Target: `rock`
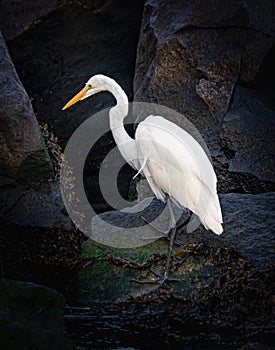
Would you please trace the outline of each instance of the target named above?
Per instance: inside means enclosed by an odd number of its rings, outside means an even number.
[[[271,156],[261,157],[251,145],[254,133],[258,142],[263,142],[263,135],[267,133],[271,124],[266,120],[274,116],[274,106],[265,100],[270,96],[269,101],[273,100],[274,83],[269,84],[269,90],[262,91],[263,79],[267,82],[271,82],[274,70],[272,65],[267,63],[265,59],[272,51],[274,43],[274,23],[275,7],[273,1],[265,1],[264,6],[257,1],[252,4],[248,1],[229,3],[225,10],[223,1],[216,1],[210,6],[199,1],[187,2],[177,1],[170,3],[160,0],[147,0],[145,6],[137,55],[134,85],[135,100],[159,103],[175,109],[183,114],[197,127],[204,137],[212,155],[218,158],[223,155],[220,160],[224,165],[227,161],[229,143],[233,137],[235,159],[229,159],[229,170],[254,174],[264,180],[274,179],[274,174],[271,174]],[[232,117],[229,123],[230,116],[244,114],[244,105],[236,104],[230,105],[233,95],[244,103],[248,92],[252,98],[254,90],[240,86],[249,84],[258,87],[261,92],[261,108],[252,112],[250,126],[241,126]],[[248,135],[248,128],[261,126],[261,131],[254,131]],[[273,147],[271,134],[267,141],[269,151]],[[221,142],[221,124],[226,130]],[[262,76],[263,66],[268,71]],[[239,130],[239,134],[234,136],[234,130]],[[258,80],[261,75],[261,84]],[[253,168],[253,164],[258,164]]]
[[[274,236],[272,233],[274,230],[274,223],[275,195],[274,191],[260,194],[240,194],[234,193],[222,194],[219,196],[223,215],[224,225],[224,232],[221,236],[211,235],[201,225],[198,230],[193,233],[200,241],[209,244],[211,239],[212,244],[234,249],[244,258],[249,261],[255,266],[260,269],[271,265],[274,258]]]
[[[23,2],[3,0],[0,5],[1,29],[6,40],[9,40],[17,36],[26,30],[40,19],[41,17],[46,15],[61,5],[65,1],[52,0],[44,1],[40,1],[28,0]]]
[[[82,102],[65,112],[61,110],[64,105],[83,85],[93,74],[102,73],[110,76],[117,80],[126,91],[128,96],[132,99],[132,82],[134,69],[136,49],[143,6],[143,1],[139,0],[130,5],[127,1],[123,0],[122,6],[118,9],[116,1],[107,1],[104,7],[93,11],[92,5],[100,2],[85,1],[89,9],[79,2],[77,6],[72,4],[55,11],[40,23],[34,26],[23,34],[8,43],[12,58],[28,93],[33,99],[33,105],[40,122],[47,122],[64,146],[71,135],[80,124],[91,115],[114,104],[112,96],[104,93]],[[110,65],[110,57],[115,58]],[[71,31],[72,26],[77,30]],[[112,142],[109,137],[108,144]],[[36,45],[32,45],[35,39]],[[41,40],[37,41],[38,36]]]
[[[1,107],[0,111],[1,123],[1,175],[7,177],[16,172],[20,165],[27,160],[30,155],[43,152],[38,123],[35,117],[29,98],[20,81],[14,67],[8,52],[6,45],[1,35],[0,40],[1,70],[0,80],[1,92],[0,98],[1,100]],[[45,156],[45,151],[44,155],[46,165],[43,166],[50,168],[49,163]]]
[[[224,216],[224,234],[217,236],[201,227],[188,235],[184,229],[178,233],[177,241],[182,243],[181,247],[174,247],[173,261],[171,265],[170,277],[175,277],[179,281],[159,287],[155,284],[134,284],[133,279],[151,279],[156,278],[151,271],[162,274],[166,263],[167,242],[161,239],[143,246],[130,249],[126,247],[120,249],[101,245],[91,240],[85,243],[83,253],[86,259],[86,265],[78,272],[79,284],[78,305],[86,308],[79,310],[71,310],[67,320],[68,324],[73,321],[85,325],[89,319],[102,328],[102,318],[113,320],[106,327],[114,328],[132,334],[132,329],[137,334],[151,332],[159,336],[169,334],[169,344],[197,339],[222,339],[223,344],[232,341],[233,333],[235,343],[242,343],[244,333],[247,340],[251,336],[250,332],[257,325],[258,332],[265,327],[267,332],[271,331],[272,266],[274,259],[274,216],[275,192],[254,195],[236,194],[221,195],[221,204]],[[147,206],[150,200],[146,199],[136,205],[121,212],[110,212],[99,215],[101,219],[108,223],[110,231],[105,231],[100,220],[94,222],[100,225],[102,235],[109,238],[117,233],[117,228],[125,227],[128,233],[132,227],[140,227],[144,237],[151,237],[155,230],[145,225],[140,216],[143,215],[150,221],[161,214],[158,228],[167,229],[168,217],[159,201],[154,200]]]
[[[77,1],[55,11],[24,33],[8,43],[12,58],[24,85],[30,96],[38,119],[40,123],[47,122],[50,128],[58,138],[63,149],[73,133],[82,122],[94,114],[113,105],[114,101],[110,94],[103,93],[81,102],[67,111],[61,110],[65,103],[81,88],[88,78],[97,73],[103,73],[112,77],[118,81],[126,92],[130,100],[133,99],[132,83],[135,65],[136,50],[144,1],[140,0],[133,3],[123,0],[118,7],[117,1]],[[98,179],[99,168],[105,156],[114,146],[114,142],[110,132],[103,135],[99,126],[98,140],[95,145],[91,144],[91,151],[85,167],[85,176],[89,185],[86,186],[89,200],[98,209],[102,210],[109,208],[99,190]],[[121,193],[127,197],[130,182],[132,175],[130,168],[122,169],[122,178]],[[71,27],[77,28],[72,32]],[[32,45],[35,40],[36,45]]]
[[[29,0],[23,2],[3,0],[0,4],[0,21],[1,25],[0,30],[2,30],[5,40],[11,40],[38,23],[43,20],[44,17],[59,8],[68,5],[80,6],[86,9],[100,13],[102,8],[108,3],[108,0],[87,0],[83,1],[79,0],[49,0],[45,1]]]
[[[271,265],[274,257],[274,238],[272,234],[274,227],[274,215],[275,193],[264,193],[255,195],[243,194],[225,194],[220,196],[224,220],[224,233],[219,237],[201,226],[196,230],[188,235],[183,229],[178,235],[178,240],[184,244],[204,244],[211,249],[232,249],[241,257],[259,269],[263,269]],[[126,259],[123,264],[127,265],[127,259],[138,261],[143,261],[156,254],[165,253],[167,249],[167,243],[156,239],[162,235],[143,222],[141,216],[145,217],[149,222],[153,222],[156,226],[164,230],[168,227],[169,215],[167,207],[164,211],[164,204],[155,199],[147,198],[134,206],[120,211],[106,212],[95,218],[92,226],[93,230],[92,237],[97,241],[90,240],[85,243],[83,254],[100,257],[105,256],[118,256]],[[140,275],[141,271],[137,270],[123,270],[104,261],[103,266],[95,267],[90,278],[86,280],[86,272],[81,273],[81,283],[92,299],[101,297],[106,301],[114,300],[136,294],[139,290],[135,285],[129,284],[129,280]],[[192,277],[188,276],[186,282],[186,273],[191,267],[183,264],[181,270],[175,273],[174,277],[183,278],[186,284],[184,288],[185,291],[192,287]],[[192,270],[195,275],[198,271],[196,265],[202,263],[193,261]],[[97,277],[101,274],[106,284],[101,285],[100,290],[97,290],[98,286],[96,281],[102,283],[102,279]],[[176,215],[179,220],[181,214],[178,209]],[[145,244],[145,239],[151,244]],[[112,277],[114,272],[114,280]]]
[[[226,194],[220,195],[220,199],[224,222],[224,233],[220,236],[215,235],[210,231],[206,231],[201,225],[192,233],[187,234],[182,230],[179,240],[185,243],[197,241],[233,248],[235,250],[246,259],[252,261],[255,266],[262,267],[272,263],[273,256],[274,238],[272,234],[274,226],[275,192],[258,194]],[[118,248],[136,248],[143,245],[145,251],[147,248],[145,243],[151,243],[163,235],[150,226],[145,224],[141,217],[144,217],[156,226],[165,230],[168,228],[169,216],[169,212],[164,203],[153,198],[149,197],[131,207],[123,209],[123,211],[115,211],[107,212],[95,217],[92,222],[92,232],[91,236],[96,242]],[[182,219],[182,210],[173,205],[175,216],[178,220],[184,220],[188,213],[183,214]],[[150,249],[154,249],[153,245]]]
[[[224,234],[218,237],[224,246],[232,247],[241,254],[240,255],[249,260],[255,265],[259,267],[268,266],[274,259],[274,246],[275,242],[273,232],[274,232],[275,200],[275,192],[259,194],[225,194],[220,196],[222,210],[224,221]]]
[[[261,179],[275,182],[275,165],[274,160],[275,138],[275,125],[274,121],[275,113],[271,103],[267,104],[258,92],[254,90],[249,90],[245,88],[237,87],[234,96],[231,108],[226,115],[222,123],[223,133],[221,139],[222,144],[228,153],[229,163],[229,171],[236,172],[250,173]]]
[[[10,209],[6,211],[5,218],[9,221],[21,225],[44,227],[64,229],[70,230],[72,227],[68,218],[65,214],[64,216],[65,211],[61,195],[59,189],[54,187],[51,183],[46,185],[35,188],[30,188],[19,195],[15,205],[10,207]]]
[[[0,311],[1,315],[0,322],[0,345],[2,349],[49,349],[73,349],[75,348],[69,340],[65,337],[64,332],[63,313],[64,315],[64,299],[62,295],[56,291],[34,283],[0,279],[0,288],[1,292],[0,305]]]
[[[28,96],[18,77],[10,57],[6,46],[4,40],[1,35],[0,40],[0,55],[1,59],[0,68],[0,116],[1,128],[0,137],[1,141],[0,146],[0,153],[1,175],[0,179],[1,193],[1,218],[7,219],[20,225],[44,226],[64,228],[71,228],[69,219],[63,213],[64,207],[61,200],[58,186],[52,182],[53,176],[53,172],[51,163],[42,141],[38,123],[35,116]]]

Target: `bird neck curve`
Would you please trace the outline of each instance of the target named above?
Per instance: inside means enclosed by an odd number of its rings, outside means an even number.
[[[127,96],[121,87],[111,78],[107,78],[105,86],[107,91],[109,91],[115,97],[117,104],[110,109],[109,116],[110,126],[114,139],[120,150],[120,145],[127,143],[134,140],[129,136],[124,127],[123,120],[127,116],[128,112],[129,104]]]
[[[137,161],[137,152],[135,140],[130,137],[126,131],[124,127],[123,120],[127,116],[128,112],[129,104],[127,96],[121,87],[112,79],[106,76],[102,75],[97,75],[91,79],[97,79],[97,83],[100,87],[100,91],[108,91],[115,97],[117,104],[110,109],[109,116],[110,129],[111,129],[114,139],[123,158],[132,166],[137,169],[138,168]],[[90,83],[93,85],[93,82]]]

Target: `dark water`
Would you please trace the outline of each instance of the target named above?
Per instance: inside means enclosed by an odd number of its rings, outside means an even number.
[[[65,310],[65,323],[69,337],[75,341],[77,345],[77,349],[86,350],[110,349],[115,350],[121,349],[146,350],[157,348],[161,350],[167,349],[202,350],[270,350],[275,349],[272,330],[268,329],[255,330],[248,335],[243,334],[229,330],[222,333],[215,333],[215,329],[211,332],[207,334],[199,324],[189,325],[186,329],[186,333],[179,334],[173,333],[173,329],[164,333],[161,329],[162,323],[166,321],[159,317],[155,317],[155,322],[148,323],[143,325],[138,323],[134,313],[124,310],[117,312],[111,307],[104,305],[96,305],[93,307],[73,307],[67,306]]]

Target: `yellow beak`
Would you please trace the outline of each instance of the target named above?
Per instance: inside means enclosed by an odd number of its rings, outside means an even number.
[[[90,88],[91,90],[91,86],[87,85],[84,88],[74,96],[62,109],[63,110],[64,110],[70,107],[76,103],[84,97],[85,97],[86,93]]]

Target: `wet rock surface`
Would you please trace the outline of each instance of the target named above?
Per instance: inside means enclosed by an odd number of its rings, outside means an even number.
[[[5,221],[0,220],[0,268],[1,278],[25,281],[30,281],[48,286],[50,288],[56,289],[64,295],[65,295],[67,303],[74,298],[75,293],[76,275],[75,269],[78,265],[78,258],[80,254],[80,242],[79,238],[75,233],[62,230],[37,227],[22,226],[14,224],[9,224]]]
[[[220,197],[224,220],[224,233],[220,236],[215,235],[201,226],[191,233],[186,233],[186,227],[178,232],[177,241],[187,246],[191,244],[189,253],[192,253],[192,244],[199,245],[204,245],[213,250],[235,251],[235,254],[255,268],[260,269],[268,268],[273,264],[274,252],[274,222],[275,196],[274,192],[254,195],[226,194]],[[137,262],[133,256],[140,256],[140,261],[145,260],[155,253],[166,254],[167,242],[162,242],[161,234],[143,221],[142,216],[157,227],[167,229],[169,221],[169,213],[162,203],[153,199],[149,202],[147,198],[133,207],[122,212],[117,211],[100,214],[100,220],[93,220],[92,230],[100,232],[106,239],[105,243],[116,244],[114,238],[117,234],[117,230],[121,228],[128,229],[135,227],[137,231],[132,230],[128,243],[136,242],[136,245],[128,246],[118,250],[117,254],[115,252],[117,248],[109,248],[100,244],[98,247],[92,240],[85,242],[84,255],[95,257],[106,254],[122,255]],[[112,300],[117,291],[121,298],[125,297],[125,290],[130,289],[126,294],[131,294],[131,288],[127,280],[127,269],[125,269],[125,278],[121,276],[121,283],[113,281],[112,292]],[[192,278],[184,276],[186,270],[190,274],[190,269],[182,266],[179,272],[176,272],[176,277],[180,277],[192,286]],[[101,295],[104,300],[104,289],[100,292],[95,284],[89,292],[92,300],[95,296],[93,289],[97,290],[96,295]],[[175,214],[179,222],[183,221],[187,214],[181,217],[181,212],[174,207]],[[95,236],[92,237],[100,243],[104,241],[104,237]],[[206,262],[201,262],[202,269],[207,266]],[[97,224],[103,229],[96,228]],[[146,240],[151,244],[145,245]],[[94,274],[100,273],[95,269]],[[197,274],[196,268],[192,273]],[[108,230],[104,228],[104,221]],[[136,234],[136,241],[132,240]],[[125,259],[125,268],[128,263]],[[113,228],[108,224],[112,222]],[[200,254],[196,252],[198,259]],[[98,282],[102,282],[99,277]],[[134,294],[138,290],[134,289]],[[145,264],[144,268],[149,267]],[[188,247],[186,252],[188,256]]]
[[[221,203],[223,211],[225,233],[221,236],[217,236],[201,227],[192,233],[187,234],[184,228],[178,233],[177,240],[182,246],[175,247],[170,276],[179,280],[162,286],[155,284],[140,285],[132,280],[152,280],[156,279],[152,271],[162,274],[166,263],[167,241],[160,239],[148,245],[131,249],[117,249],[98,244],[91,240],[85,243],[82,255],[83,261],[78,274],[79,280],[78,309],[66,308],[66,321],[69,327],[79,327],[85,329],[85,322],[90,319],[100,326],[101,322],[100,317],[106,317],[110,320],[109,331],[119,325],[125,333],[138,334],[142,327],[152,336],[151,344],[164,344],[176,347],[197,339],[206,339],[211,349],[211,339],[225,344],[230,350],[233,345],[242,346],[261,334],[263,341],[255,344],[269,348],[272,330],[272,297],[273,289],[271,281],[274,273],[274,192],[254,195],[230,194],[221,195]],[[113,225],[113,231],[104,230],[104,226],[100,220],[101,234],[106,236],[110,242],[110,236],[117,234],[116,227],[129,227],[129,223],[140,227],[144,238],[161,235],[143,222],[141,215],[152,221],[161,214],[160,220],[153,223],[165,229],[169,220],[168,212],[163,211],[164,207],[159,201],[144,200],[125,212],[112,212],[101,214],[100,218]],[[73,336],[85,346],[85,340],[80,338],[72,329]],[[117,336],[123,344],[123,337],[120,333],[112,337],[114,342]],[[99,301],[103,303],[100,312],[97,305]],[[131,220],[127,220],[127,216],[131,215]],[[233,343],[231,334],[235,334]]]
[[[243,230],[243,243],[248,243],[246,250],[240,244],[240,249],[223,237],[213,240],[213,233],[202,231],[187,235],[183,231],[177,239],[183,241],[182,247],[177,247],[173,257],[172,274],[182,277],[181,283],[169,284],[163,287],[140,285],[131,282],[134,277],[154,278],[150,271],[150,267],[161,273],[165,265],[167,242],[160,240],[141,249],[124,250],[113,249],[87,241],[80,259],[76,236],[72,234],[66,237],[62,231],[31,232],[28,228],[12,226],[13,232],[1,230],[5,235],[1,234],[1,275],[9,277],[35,281],[56,288],[66,295],[68,305],[65,310],[65,322],[68,333],[79,345],[86,349],[96,349],[115,345],[136,348],[146,348],[146,343],[166,348],[170,346],[180,348],[185,344],[200,349],[202,340],[206,349],[213,349],[226,346],[230,350],[252,344],[257,348],[271,349],[272,339],[272,267],[269,263],[272,251],[272,237],[269,237],[270,246],[266,250],[266,244],[254,234],[255,248],[259,250],[258,258],[254,258],[249,244],[253,240],[248,231]],[[271,204],[272,194],[264,194],[265,198],[256,195],[254,203],[250,195],[232,214],[225,215],[227,224],[237,214],[236,232],[230,231],[227,237],[237,235],[238,227],[243,227],[242,217],[248,215],[251,211],[257,211],[259,221],[264,207],[264,198]],[[154,200],[151,212],[147,209],[147,218],[161,212],[163,208],[160,202]],[[225,195],[222,199],[223,206],[238,202],[235,195]],[[120,215],[114,213],[118,225]],[[267,222],[262,231],[269,230]],[[125,224],[123,213],[120,219]],[[263,239],[268,240],[268,233]],[[247,209],[248,204],[253,207]],[[78,289],[73,291],[77,284]]]

